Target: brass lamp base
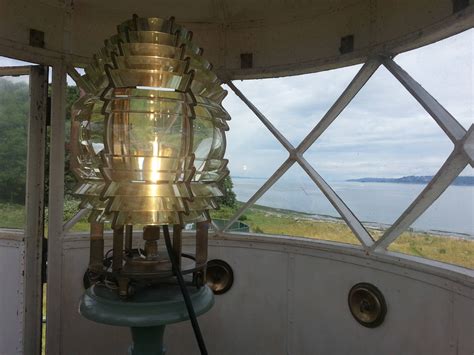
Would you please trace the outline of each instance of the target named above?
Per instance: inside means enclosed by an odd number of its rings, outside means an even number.
[[[92,321],[104,324],[119,326],[126,326],[131,328],[133,343],[129,349],[129,355],[164,355],[163,336],[166,325],[188,320],[189,316],[181,291],[177,285],[161,285],[156,287],[143,289],[131,299],[125,302],[121,300],[115,291],[103,286],[95,285],[86,290],[80,301],[79,311],[81,315]],[[214,303],[214,297],[212,292],[206,285],[198,289],[194,287],[188,289],[189,293],[196,315],[200,315],[210,310]]]

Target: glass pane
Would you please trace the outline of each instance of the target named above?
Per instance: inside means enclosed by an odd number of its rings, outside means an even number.
[[[444,162],[453,149],[453,144],[435,122],[418,103],[385,68],[381,66],[348,106],[307,152],[304,156],[328,182],[369,230],[373,237],[377,237],[397,219],[423,189]],[[433,229],[434,225],[421,224],[422,229]],[[439,216],[441,220],[447,221],[447,217]]]
[[[430,45],[401,54],[396,57],[396,62],[413,77],[435,98],[467,129],[472,125],[474,109],[473,100],[473,57],[474,29],[470,29],[456,35]]]
[[[254,205],[241,216],[240,221],[248,225],[251,231],[257,233],[305,237],[352,244],[360,243],[338,213],[314,183],[299,166],[295,165],[269,189]]]
[[[235,211],[253,195],[277,169],[281,165],[288,155],[286,151],[254,114],[231,90],[227,88],[229,93],[225,99],[223,105],[232,118],[228,123],[230,129],[226,134],[227,143],[226,156],[229,160],[230,177],[222,181],[222,186],[227,192],[220,202],[221,210],[213,211],[211,215],[215,219],[225,220],[231,217]]]
[[[76,215],[76,214],[80,209],[79,207],[80,201],[73,193],[77,184],[77,180],[70,169],[70,164],[71,144],[70,140],[71,132],[71,121],[73,105],[80,97],[80,92],[72,79],[68,75],[67,82],[66,110],[65,133],[66,141],[65,170],[65,188],[64,211],[64,221],[67,221]],[[71,231],[89,231],[89,225],[87,221],[87,217],[83,217],[79,222],[74,225]]]
[[[233,82],[244,94],[272,123],[294,146],[298,145],[333,104],[350,82],[362,65],[357,65],[338,69],[309,74],[279,78],[239,81]]]
[[[25,229],[25,201],[26,179],[27,153],[27,137],[29,110],[29,76],[8,77],[0,77],[0,164],[1,168],[0,177],[0,228],[6,228]],[[2,65],[6,60],[8,65],[19,65],[16,61],[0,58]]]
[[[429,207],[411,227],[409,231],[404,233],[389,246],[389,250],[449,263],[474,269],[474,184],[466,185],[465,181],[457,180]],[[473,170],[469,165],[461,175],[472,174]],[[474,181],[474,177],[471,176],[470,182]],[[452,206],[460,206],[456,208]]]

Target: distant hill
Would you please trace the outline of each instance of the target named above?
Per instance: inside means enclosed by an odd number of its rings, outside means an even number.
[[[246,176],[236,176],[232,175],[231,178],[240,179],[265,179],[265,180],[269,178],[267,177],[262,177]]]
[[[427,184],[431,180],[433,176],[405,176],[400,178],[381,178],[367,177],[355,179],[350,179],[346,181],[356,182],[387,183],[413,184]],[[474,176],[459,176],[453,181],[452,185],[461,186],[474,186]]]

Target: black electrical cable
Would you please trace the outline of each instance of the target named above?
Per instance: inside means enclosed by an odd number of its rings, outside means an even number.
[[[208,353],[203,339],[197,319],[192,302],[187,289],[177,261],[173,250],[172,249],[168,226],[164,224],[163,230],[167,251],[169,255],[172,265],[173,270],[178,280],[178,283],[182,292],[187,309],[201,354],[202,355],[207,355]]]

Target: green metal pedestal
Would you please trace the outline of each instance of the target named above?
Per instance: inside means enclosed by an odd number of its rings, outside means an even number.
[[[164,355],[163,336],[166,325],[183,321],[189,319],[182,293],[177,285],[165,285],[140,290],[131,300],[123,301],[119,298],[116,292],[105,287],[95,285],[87,289],[81,299],[79,313],[89,320],[104,324],[119,326],[126,326],[131,328],[133,342],[129,350],[129,355]],[[193,288],[188,288],[196,315],[200,315],[208,311],[214,303],[214,296],[209,287],[205,286],[199,289]]]
[[[165,349],[163,345],[163,337],[165,328],[165,325],[160,326],[152,327],[131,327],[132,339],[133,343],[129,349],[129,355],[165,355]]]

